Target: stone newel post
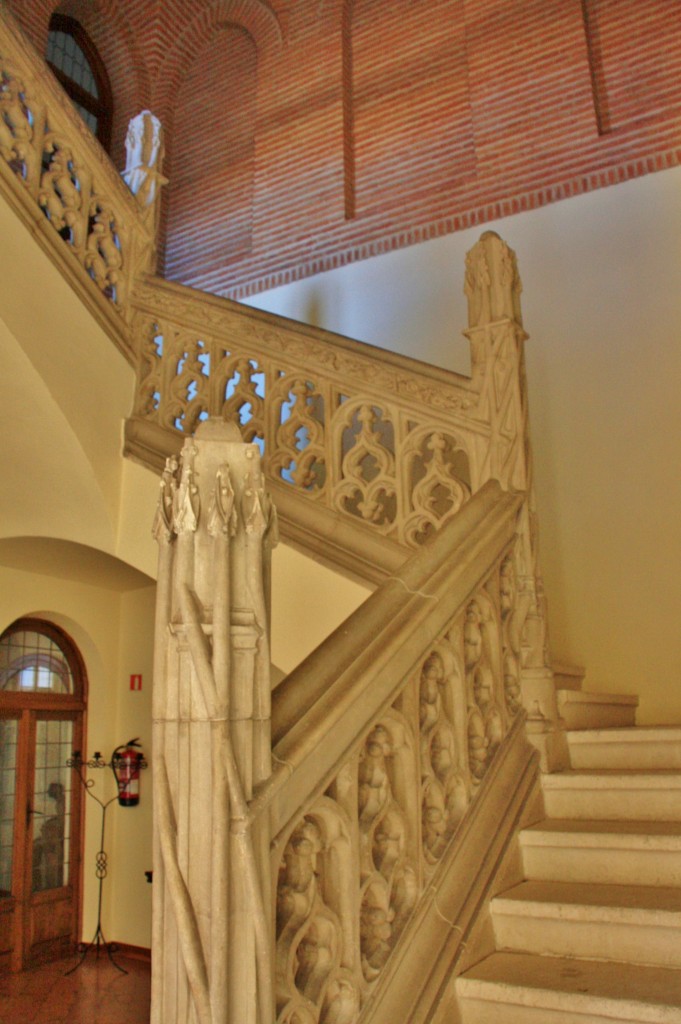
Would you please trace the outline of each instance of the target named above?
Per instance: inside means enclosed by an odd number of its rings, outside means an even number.
[[[465,289],[468,305],[469,327],[465,333],[470,340],[473,375],[480,388],[480,409],[491,425],[490,441],[483,464],[476,467],[476,489],[490,478],[497,478],[504,487],[524,491],[526,496],[520,517],[514,563],[514,573],[518,586],[519,622],[513,627],[519,638],[522,696],[528,715],[528,734],[540,751],[543,768],[555,769],[567,763],[567,750],[563,724],[559,715],[549,654],[546,607],[538,553],[538,537],[529,424],[524,345],[528,337],[523,328],[520,300],[522,287],[514,251],[493,231],[486,231],[467,255]]]
[[[155,860],[153,930],[152,1024],[268,1024],[272,1016],[267,841],[250,827],[248,803],[256,786],[270,775],[270,661],[268,629],[270,547],[276,542],[276,516],[263,484],[258,446],[243,443],[237,426],[216,419],[200,424],[194,439],[186,440],[179,460],[170,458],[163,473],[154,530],[159,547],[153,705],[154,739]]]

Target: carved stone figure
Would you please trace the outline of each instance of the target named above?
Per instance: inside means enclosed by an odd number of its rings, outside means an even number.
[[[338,939],[336,923],[320,915],[316,915],[297,947],[296,952],[297,968],[295,974],[295,983],[300,992],[312,1002],[318,1002],[324,982],[335,965]]]
[[[464,642],[465,666],[467,671],[471,670],[478,662],[482,654],[482,636],[481,627],[482,617],[480,608],[476,601],[471,601],[466,610],[464,629]]]
[[[473,710],[469,716],[468,731],[469,765],[472,778],[475,783],[480,781],[484,775],[487,766],[488,748],[488,740],[483,719],[479,711]]]
[[[438,720],[440,713],[440,698],[439,685],[444,677],[444,667],[440,655],[433,651],[428,657],[422,668],[420,682],[420,727],[423,733],[429,731]]]
[[[148,110],[144,110],[129,122],[125,143],[126,153],[126,166],[122,174],[124,180],[143,208],[153,207],[159,196],[159,188],[169,180],[161,174],[164,154],[163,130],[160,120]]]
[[[70,151],[52,140],[47,146],[47,151],[51,153],[48,165],[42,175],[38,200],[49,219],[57,231],[64,232],[66,228],[69,233],[68,241],[77,247],[83,244],[85,228],[79,223],[82,217],[82,196]]]
[[[35,120],[34,116],[30,115],[26,101],[26,92],[23,83],[6,65],[0,75],[0,154],[9,164],[13,171],[27,181],[32,181],[39,162],[33,143],[34,130],[31,122]]]
[[[447,839],[447,822],[444,807],[434,803],[426,803],[423,812],[422,821],[424,850],[429,863],[434,864],[440,859],[445,848]]]
[[[296,829],[290,838],[284,853],[278,888],[277,909],[277,926],[279,933],[292,917],[296,920],[304,920],[310,912],[316,892],[316,858],[322,846],[321,835],[318,826],[311,820],[305,819]]]
[[[373,904],[365,900],[362,907],[360,919],[360,945],[362,956],[362,965],[365,978],[369,981],[376,978],[390,955],[391,945],[393,913],[385,907]]]
[[[319,1024],[353,1024],[359,1013],[359,995],[356,986],[349,977],[341,977],[332,980],[329,985],[319,1019]]]
[[[372,851],[373,860],[376,867],[386,878],[390,878],[391,873],[403,853],[405,844],[405,830],[403,821],[398,813],[388,811],[381,819],[375,830]]]
[[[360,821],[372,821],[386,805],[390,795],[390,786],[386,763],[386,758],[393,752],[389,735],[385,727],[377,725],[366,741],[364,752],[359,768],[359,791],[358,796]]]
[[[119,271],[122,265],[122,255],[118,241],[113,215],[98,204],[95,199],[91,207],[91,228],[87,240],[84,260],[86,268],[97,285],[110,298],[115,299],[120,281]]]

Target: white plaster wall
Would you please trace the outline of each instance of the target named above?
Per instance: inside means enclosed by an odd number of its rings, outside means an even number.
[[[250,303],[458,371],[468,370],[467,343],[459,335],[467,320],[462,288],[465,254],[484,230],[494,229],[517,251],[524,288],[522,300],[525,327],[530,335],[527,356],[543,565],[549,604],[552,650],[557,660],[587,666],[587,688],[641,694],[640,721],[681,721],[681,469],[681,169],[672,169],[332,271],[252,298]]]

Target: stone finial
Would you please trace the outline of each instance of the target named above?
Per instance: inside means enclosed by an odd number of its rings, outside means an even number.
[[[468,329],[483,326],[502,319],[510,319],[521,325],[520,294],[522,287],[518,271],[515,253],[494,231],[487,231],[467,254],[464,292],[468,300]]]

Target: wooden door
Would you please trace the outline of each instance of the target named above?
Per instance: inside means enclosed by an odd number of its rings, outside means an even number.
[[[74,751],[83,748],[84,676],[66,637],[48,623],[22,619],[0,637],[0,965],[17,971],[32,963],[63,955],[78,941],[80,920],[82,824],[82,799],[79,779],[66,763]]]

